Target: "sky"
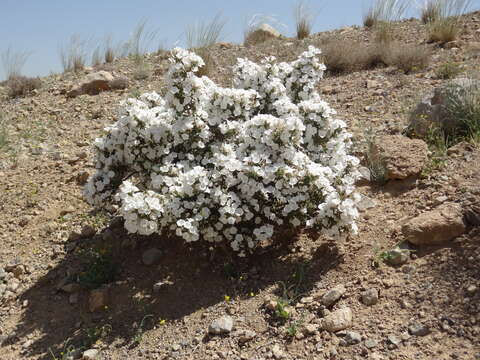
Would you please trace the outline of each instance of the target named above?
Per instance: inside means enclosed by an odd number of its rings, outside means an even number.
[[[185,27],[199,22],[208,22],[218,13],[225,22],[223,41],[239,43],[243,41],[243,34],[249,19],[256,14],[274,17],[281,26],[276,26],[281,33],[287,36],[293,36],[295,28],[293,10],[297,0],[134,0],[0,0],[0,54],[4,54],[9,48],[12,53],[29,53],[28,57],[22,71],[23,76],[42,76],[62,70],[59,51],[74,36],[87,43],[91,53],[95,47],[104,42],[106,37],[111,37],[114,43],[125,42],[139,23],[146,20],[146,31],[156,33],[155,39],[150,42],[150,50],[157,49],[160,44],[168,48],[174,45],[185,46]],[[305,2],[316,15],[313,32],[317,32],[361,23],[363,14],[373,0],[311,0]],[[5,78],[4,69],[0,61],[0,80]]]

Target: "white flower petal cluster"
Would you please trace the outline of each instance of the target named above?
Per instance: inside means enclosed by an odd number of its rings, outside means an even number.
[[[87,201],[93,205],[102,206],[109,202],[119,202],[127,231],[144,235],[166,232],[172,233],[188,242],[202,240],[210,242],[226,241],[242,255],[263,240],[271,239],[279,230],[309,228],[334,236],[347,231],[356,232],[357,205],[361,198],[355,193],[354,184],[359,177],[358,159],[350,155],[351,137],[344,122],[334,118],[335,113],[314,90],[326,67],[317,60],[320,50],[311,47],[292,63],[275,63],[275,58],[267,58],[260,65],[241,58],[235,67],[234,88],[221,88],[207,78],[194,75],[203,64],[202,58],[181,48],[173,49],[167,76],[168,90],[163,98],[155,93],[144,94],[138,99],[124,101],[118,121],[106,129],[107,135],[95,140],[97,172],[89,179],[84,191]]]

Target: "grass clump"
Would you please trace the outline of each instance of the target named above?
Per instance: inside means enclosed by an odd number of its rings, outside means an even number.
[[[77,35],[72,35],[68,42],[60,47],[59,52],[60,59],[62,66],[64,72],[78,72],[84,69],[86,63],[87,55],[87,42],[83,40]]]
[[[275,38],[275,36],[269,32],[261,29],[262,25],[269,27],[276,31],[274,27],[271,24],[281,27],[285,27],[285,25],[280,23],[275,17],[266,15],[258,14],[254,14],[248,22],[246,26],[246,30],[244,32],[244,46],[251,46],[262,43],[268,40]]]
[[[6,51],[1,54],[1,61],[3,69],[5,74],[5,78],[8,79],[14,77],[21,76],[21,72],[24,66],[30,55],[31,54],[27,52],[17,51],[13,51],[10,46]]]
[[[428,40],[431,42],[435,42],[444,43],[452,41],[456,39],[462,28],[462,21],[460,16],[470,8],[471,4],[471,0],[436,0],[435,6],[436,6],[438,10],[437,18],[428,24]]]
[[[98,252],[91,249],[87,251],[83,254],[84,262],[84,271],[77,275],[77,282],[87,288],[94,289],[111,282],[115,280],[118,272],[118,266],[114,263],[112,258],[103,252],[101,251]]]
[[[458,121],[458,125],[453,136],[455,143],[460,141],[463,139],[478,139],[480,135],[480,84],[476,83],[468,87],[462,88],[455,87],[453,86],[449,89],[446,104],[446,110],[450,117]]]
[[[205,64],[199,70],[198,74],[201,76],[210,74],[214,68],[214,59],[211,52],[211,47],[216,43],[220,41],[225,24],[225,22],[221,17],[218,13],[209,23],[201,22],[186,27],[186,37],[187,47],[192,50],[203,59]]]
[[[382,22],[387,22],[387,23],[398,20],[403,17],[408,6],[408,1],[402,0],[376,0],[363,16],[363,23],[365,27],[373,27]]]
[[[157,32],[156,30],[147,30],[147,20],[141,20],[134,29],[128,41],[122,45],[122,55],[132,57],[136,62],[140,58],[146,53],[149,46],[152,41],[156,38]],[[109,49],[113,52],[113,49],[110,42],[108,40],[107,44]]]
[[[462,70],[461,66],[457,63],[452,62],[448,62],[439,66],[435,73],[436,73],[437,78],[446,80],[447,79],[452,79],[454,78],[462,72]]]
[[[313,26],[314,16],[311,10],[303,1],[298,1],[294,8],[294,14],[296,26],[296,35],[297,39],[301,40],[310,36]]]
[[[383,160],[376,149],[376,135],[371,127],[367,127],[364,133],[365,138],[366,142],[366,154],[365,158],[366,162],[366,167],[368,168],[370,175],[370,181],[378,185],[384,185],[387,181],[387,170],[385,164]]]
[[[438,20],[441,16],[441,2],[438,0],[426,0],[420,10],[421,10],[421,19],[424,24],[427,24],[432,23]]]
[[[9,142],[8,137],[9,139],[8,125],[6,117],[1,113],[0,114],[0,151],[8,147]]]
[[[431,53],[428,48],[422,45],[408,45],[397,43],[392,43],[389,48],[386,57],[386,61],[388,65],[394,66],[401,70],[405,73],[409,73],[424,69],[427,67],[430,61]]]
[[[40,88],[42,84],[40,79],[37,77],[28,77],[19,75],[17,76],[12,76],[7,79],[6,83],[8,90],[8,95],[12,98],[21,96],[25,96],[29,94],[34,90]]]

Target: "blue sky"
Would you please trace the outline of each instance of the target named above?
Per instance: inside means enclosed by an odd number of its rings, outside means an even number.
[[[241,42],[246,22],[255,14],[274,15],[279,22],[287,26],[280,31],[286,35],[292,35],[294,31],[293,9],[295,0],[144,0],[0,0],[2,2],[0,12],[0,54],[10,47],[14,51],[29,51],[30,55],[23,69],[23,74],[31,76],[42,75],[61,71],[59,47],[75,34],[90,43],[92,48],[100,43],[108,35],[116,42],[127,40],[133,30],[142,20],[146,20],[148,29],[157,31],[156,41],[151,44],[156,48],[161,41],[168,47],[174,44],[183,45],[185,25],[201,21],[208,21],[220,12],[225,22],[224,41]],[[314,32],[361,23],[363,11],[369,7],[371,0],[311,0],[306,2],[314,11],[318,12],[314,27]],[[0,79],[4,78],[3,67],[0,67]]]

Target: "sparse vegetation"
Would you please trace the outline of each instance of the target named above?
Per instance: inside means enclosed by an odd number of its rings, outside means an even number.
[[[462,72],[462,68],[461,67],[458,63],[452,62],[448,62],[443,64],[438,67],[435,73],[436,73],[437,78],[442,79],[452,79],[454,78]]]
[[[122,56],[131,56],[136,62],[142,56],[144,55],[152,41],[156,38],[157,32],[156,30],[147,30],[147,21],[142,19],[134,29],[131,35],[129,40],[122,46]],[[107,41],[108,49],[112,50],[111,43]]]
[[[375,149],[376,139],[376,135],[372,127],[366,127],[364,133],[365,140],[366,146],[366,154],[365,158],[366,164],[370,174],[370,181],[378,185],[384,185],[387,181],[387,170],[383,160],[380,156]]]
[[[114,263],[112,258],[107,254],[105,250],[96,251],[92,249],[86,251],[82,254],[84,265],[84,271],[77,275],[77,279],[78,283],[85,287],[93,289],[105,284],[109,283],[115,280],[115,278],[118,272],[118,266]]]
[[[8,130],[7,125],[8,127],[6,116],[4,116],[0,111],[0,151],[2,151],[8,146],[9,142],[8,138],[9,136]]]
[[[248,46],[252,46],[257,44],[262,43],[273,38],[273,36],[267,32],[263,31],[258,31],[261,25],[265,24],[269,25],[273,27],[272,24],[281,27],[285,27],[285,25],[280,23],[275,17],[259,14],[255,14],[257,15],[252,16],[250,20],[246,25],[246,29],[244,33],[244,45]]]
[[[104,55],[104,59],[105,63],[111,63],[115,60],[116,54],[114,47],[113,47],[111,38],[108,35],[105,40]]]
[[[77,72],[83,70],[85,66],[87,57],[87,42],[83,40],[77,35],[72,35],[68,42],[60,47],[59,52],[60,59],[64,72],[71,72],[69,71]]]
[[[1,59],[2,65],[4,72],[6,80],[7,79],[20,76],[23,68],[31,53],[27,52],[17,51],[18,52],[13,51],[10,46],[6,51],[1,54]]]
[[[436,20],[429,23],[428,28],[428,41],[433,42],[446,43],[455,40],[462,28],[462,20],[460,16],[470,8],[471,4],[471,0],[437,0],[435,5],[431,5],[436,7],[438,12]]]
[[[428,48],[422,45],[408,45],[396,43],[392,43],[389,48],[386,57],[386,62],[390,65],[394,66],[406,73],[414,72],[426,68],[430,61],[431,53]]]
[[[309,37],[311,33],[314,19],[314,15],[311,9],[301,0],[295,5],[294,12],[296,27],[296,37],[300,40]]]
[[[141,320],[136,329],[135,334],[132,341],[134,345],[138,345],[141,343],[145,330],[145,324],[146,320],[154,318],[152,314],[147,314],[149,315],[145,315]]]
[[[381,23],[387,23],[398,20],[404,16],[405,12],[408,7],[408,2],[404,0],[376,0],[373,4],[367,11],[364,15],[363,22],[364,26],[369,27],[373,27]]]
[[[217,14],[209,23],[201,22],[186,27],[186,40],[188,48],[192,50],[203,59],[205,65],[201,67],[198,74],[201,76],[209,74],[213,70],[214,64],[213,56],[209,50],[211,46],[220,41],[225,24],[225,21],[222,19],[220,14]]]
[[[421,10],[421,19],[424,24],[426,24],[431,23],[436,21],[440,18],[441,14],[441,2],[438,0],[425,0],[424,4],[423,5],[420,10]]]
[[[28,77],[19,75],[17,76],[13,76],[9,77],[6,83],[8,90],[8,95],[13,98],[26,95],[30,93],[34,90],[40,88],[42,84],[40,78]]]

